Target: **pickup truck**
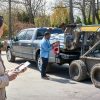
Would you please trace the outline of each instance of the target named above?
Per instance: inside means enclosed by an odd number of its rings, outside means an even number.
[[[50,43],[52,43],[50,44],[57,42],[55,41],[60,41],[59,49],[54,49],[60,51],[56,54],[55,55],[54,50],[51,50],[49,58],[49,63],[54,63],[62,65],[62,64],[69,63],[69,64],[74,60],[78,60],[80,56],[81,52],[81,44],[80,46],[78,41],[78,45],[74,44],[76,43],[78,38],[77,37],[79,36],[75,36],[75,38],[72,37],[75,35],[71,34],[67,34],[66,36],[61,28],[49,28],[45,27],[47,28],[30,28],[21,30],[13,39],[8,41],[7,50],[6,48],[7,52],[7,57],[8,61],[15,61],[15,58],[18,57],[25,58],[29,60],[33,60],[36,61],[38,69],[40,70],[38,71],[41,71],[41,67],[42,63],[40,56],[40,45],[41,39],[42,39],[45,32],[48,31],[51,33]],[[73,30],[77,28],[75,27],[76,28],[68,27],[68,31],[71,28]],[[48,66],[47,68],[48,72],[50,70],[50,66]]]
[[[21,30],[15,37],[10,40],[8,40],[6,51],[7,59],[10,62],[14,62],[16,57],[18,57],[30,60],[36,61],[38,69],[41,70],[41,64],[42,62],[40,58],[40,44],[41,40],[43,37],[45,32],[48,31],[53,35],[56,34],[62,34],[64,33],[62,29],[60,28],[49,28],[45,27],[43,28],[30,28]],[[49,62],[52,63],[50,62],[54,63],[55,61],[55,56],[52,50],[50,53]],[[52,38],[51,41],[52,42],[53,42]]]

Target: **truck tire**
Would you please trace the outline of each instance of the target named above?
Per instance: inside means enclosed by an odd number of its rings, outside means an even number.
[[[38,70],[41,72],[42,66],[42,59],[41,59],[39,54],[38,54],[36,59],[37,61],[36,60]]]
[[[94,65],[91,71],[91,79],[93,83],[95,86],[95,87],[100,88],[100,63],[95,65]]]
[[[15,61],[15,57],[12,53],[10,49],[11,48],[8,48],[6,53],[7,59],[9,62],[14,62]]]
[[[40,72],[41,72],[42,68],[42,58],[41,60],[39,53],[37,56],[37,67]],[[49,63],[46,69],[46,72],[50,72],[50,70],[51,64]]]
[[[69,74],[71,79],[77,81],[81,81],[85,79],[86,79],[87,75],[87,70],[84,62],[80,60],[76,60],[72,62],[69,67]]]

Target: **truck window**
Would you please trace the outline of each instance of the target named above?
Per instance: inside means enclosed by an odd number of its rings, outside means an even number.
[[[24,40],[26,36],[25,37],[26,33],[26,30],[22,30],[17,36],[18,40]]]
[[[26,36],[25,40],[31,40],[34,32],[34,30],[28,30],[26,34]]]
[[[44,33],[48,30],[46,29],[38,29],[37,32],[37,39],[42,39],[44,35]]]
[[[65,32],[61,29],[59,28],[55,29],[52,29],[48,31],[52,34],[57,34],[55,33],[60,34],[64,33]]]

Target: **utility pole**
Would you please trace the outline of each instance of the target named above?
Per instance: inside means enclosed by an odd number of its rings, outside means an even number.
[[[70,17],[70,22],[71,24],[74,23],[73,10],[73,4],[72,0],[69,0],[70,10],[70,15],[69,13]]]
[[[8,0],[9,4],[9,39],[11,39],[12,35],[12,28],[11,15],[11,0]]]

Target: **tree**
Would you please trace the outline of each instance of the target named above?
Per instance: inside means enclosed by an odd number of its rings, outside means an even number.
[[[91,22],[91,18],[93,10],[91,9],[93,9],[92,5],[92,3],[93,5],[92,0],[75,0],[73,1],[74,3],[74,8],[76,8],[80,10],[82,14],[83,19],[83,23],[86,24],[90,24]],[[95,3],[94,4],[95,6]]]
[[[19,12],[17,13],[17,17],[18,21],[25,23],[25,22],[28,23],[30,19],[28,15],[24,10],[23,12]]]
[[[54,7],[53,13],[50,18],[51,24],[51,26],[58,26],[62,23],[69,23],[69,12],[68,8],[64,7],[63,3],[60,2],[57,6]]]
[[[35,16],[39,14],[37,13],[41,13],[39,11],[45,6],[46,2],[43,0],[22,0],[26,3],[24,4],[26,8],[26,10],[29,16],[30,22],[31,23],[35,24],[34,21]]]
[[[65,5],[74,9],[74,8],[78,9],[81,13],[83,18],[83,23],[86,24],[90,24],[92,23],[90,22],[95,23],[95,18],[97,18],[98,23],[100,23],[99,12],[98,7],[99,9],[99,0],[97,0],[97,8],[96,10],[95,4],[96,0],[69,0],[69,2],[68,4],[68,0],[63,0],[65,3]],[[70,14],[72,12],[71,10]],[[72,5],[73,7],[70,6]],[[71,16],[70,18],[72,19]],[[71,4],[73,3],[73,5]]]
[[[35,18],[35,26],[40,27],[50,27],[50,16],[49,16],[43,15],[45,16],[40,16]]]
[[[82,23],[81,18],[77,16],[76,22],[74,22],[78,24]]]
[[[73,4],[72,0],[69,0],[70,10],[70,18],[69,16],[70,20],[70,23],[74,23],[73,10]]]

